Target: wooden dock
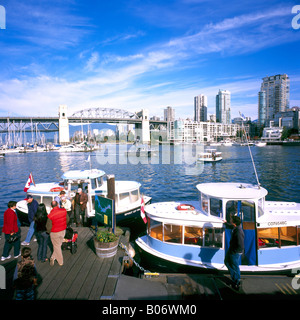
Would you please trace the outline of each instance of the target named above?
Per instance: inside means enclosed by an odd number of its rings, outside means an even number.
[[[64,266],[59,266],[56,261],[52,268],[48,262],[42,263],[37,260],[37,242],[32,240],[30,244],[32,251],[32,255],[36,262],[39,284],[36,291],[36,300],[99,300],[112,299],[117,281],[122,271],[123,256],[125,255],[125,251],[119,247],[116,256],[109,258],[100,258],[96,255],[93,241],[94,231],[86,227],[73,228],[78,232],[78,237],[77,241],[78,247],[76,254],[71,254],[70,250],[63,250]],[[12,257],[0,263],[5,268],[6,274],[6,290],[0,290],[0,299],[10,300],[14,298],[14,291],[12,285],[13,276],[17,261],[13,256],[13,248],[10,253]],[[128,245],[130,233],[127,228],[120,238],[121,243]],[[22,242],[27,235],[28,227],[22,227],[21,238]],[[2,255],[4,243],[4,233],[0,241],[0,254]],[[48,246],[48,258],[52,254]]]

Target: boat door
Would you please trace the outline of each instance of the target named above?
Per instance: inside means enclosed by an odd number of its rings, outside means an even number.
[[[226,203],[226,221],[229,222],[231,221],[230,216],[237,215],[241,218],[243,231],[245,236],[244,241],[245,250],[242,258],[241,265],[257,265],[256,235],[255,220],[255,204],[253,201],[237,200],[231,200]],[[225,255],[229,247],[230,240],[231,238],[232,228],[225,226]]]

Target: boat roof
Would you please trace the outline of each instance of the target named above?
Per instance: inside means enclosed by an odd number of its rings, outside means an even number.
[[[244,183],[231,183],[221,182],[219,183],[207,183],[199,184],[196,186],[199,191],[211,197],[219,198],[232,199],[258,199],[266,196],[269,192],[264,188],[256,185]]]
[[[100,177],[106,174],[105,173],[105,172],[101,170],[95,169],[91,169],[93,170],[71,170],[64,173],[61,177],[61,178],[65,180],[70,179],[76,179],[80,180],[85,179],[92,179]]]
[[[192,225],[196,226],[199,225],[203,225],[208,227],[213,225],[221,227],[223,223],[222,219],[214,216],[205,214],[200,210],[200,206],[198,201],[191,201],[179,202],[171,201],[169,202],[164,202],[154,203],[146,206],[145,209],[149,217],[155,220],[173,224],[182,225]],[[195,210],[178,210],[177,207],[181,204],[189,204],[194,206]]]

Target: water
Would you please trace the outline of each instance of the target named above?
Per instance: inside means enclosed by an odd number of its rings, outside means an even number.
[[[174,159],[174,154],[179,146],[170,146],[170,154],[166,158],[161,152],[153,163],[146,158],[141,163],[133,164],[138,161],[124,159],[119,148],[114,147],[109,161],[113,163],[100,164],[99,160],[103,162],[96,151],[91,154],[91,167],[103,170],[108,174],[115,174],[116,180],[135,180],[142,184],[142,192],[152,197],[152,202],[179,200],[196,200],[198,196],[196,185],[200,183],[211,182],[239,182],[256,183],[256,180],[248,148],[237,146],[217,148],[223,152],[223,160],[218,163],[208,163],[203,165],[195,164],[192,160],[186,156],[186,160],[179,164]],[[25,198],[24,187],[31,171],[36,183],[59,181],[64,171],[75,169],[90,169],[87,160],[89,153],[72,153],[44,152],[40,153],[14,154],[6,155],[4,159],[0,159],[0,193],[1,197],[0,210],[0,225],[3,225],[3,214],[7,207],[8,201],[13,200],[18,201]],[[251,147],[258,175],[261,185],[268,190],[267,200],[290,201],[300,202],[300,148],[285,146],[268,146],[264,147]],[[166,163],[168,158],[170,163]]]

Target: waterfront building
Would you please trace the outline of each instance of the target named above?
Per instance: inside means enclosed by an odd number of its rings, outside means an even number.
[[[218,141],[218,138],[234,138],[237,136],[237,132],[241,131],[241,126],[238,124],[229,124],[210,122],[198,122],[190,120],[176,120],[169,123],[168,128],[168,140],[176,142],[201,142],[199,143]],[[249,132],[249,126],[247,125],[245,126],[246,132]]]
[[[170,122],[168,121],[174,121],[175,119],[175,109],[169,106],[165,109],[164,110],[164,121]]]
[[[284,112],[279,112],[275,114],[274,121],[274,125],[277,126],[281,127],[285,127],[289,129],[294,129],[299,130],[300,120],[300,108],[298,107],[294,107]]]
[[[270,121],[274,120],[276,113],[281,112],[285,112],[289,107],[290,80],[287,74],[280,74],[268,77],[261,78],[263,81],[261,85],[261,89],[258,95],[259,96],[258,103],[258,121],[260,125],[269,125]]]
[[[263,130],[263,134],[261,140],[266,141],[279,141],[281,140],[282,130],[283,132],[283,127],[276,127],[272,126],[272,122],[270,127],[265,127]]]
[[[207,96],[201,94],[195,97],[194,98],[194,121],[198,122],[202,121],[206,122],[207,120]]]
[[[216,96],[216,121],[220,123],[226,124],[230,124],[231,122],[231,95],[230,91],[226,90],[219,90],[218,94]]]

